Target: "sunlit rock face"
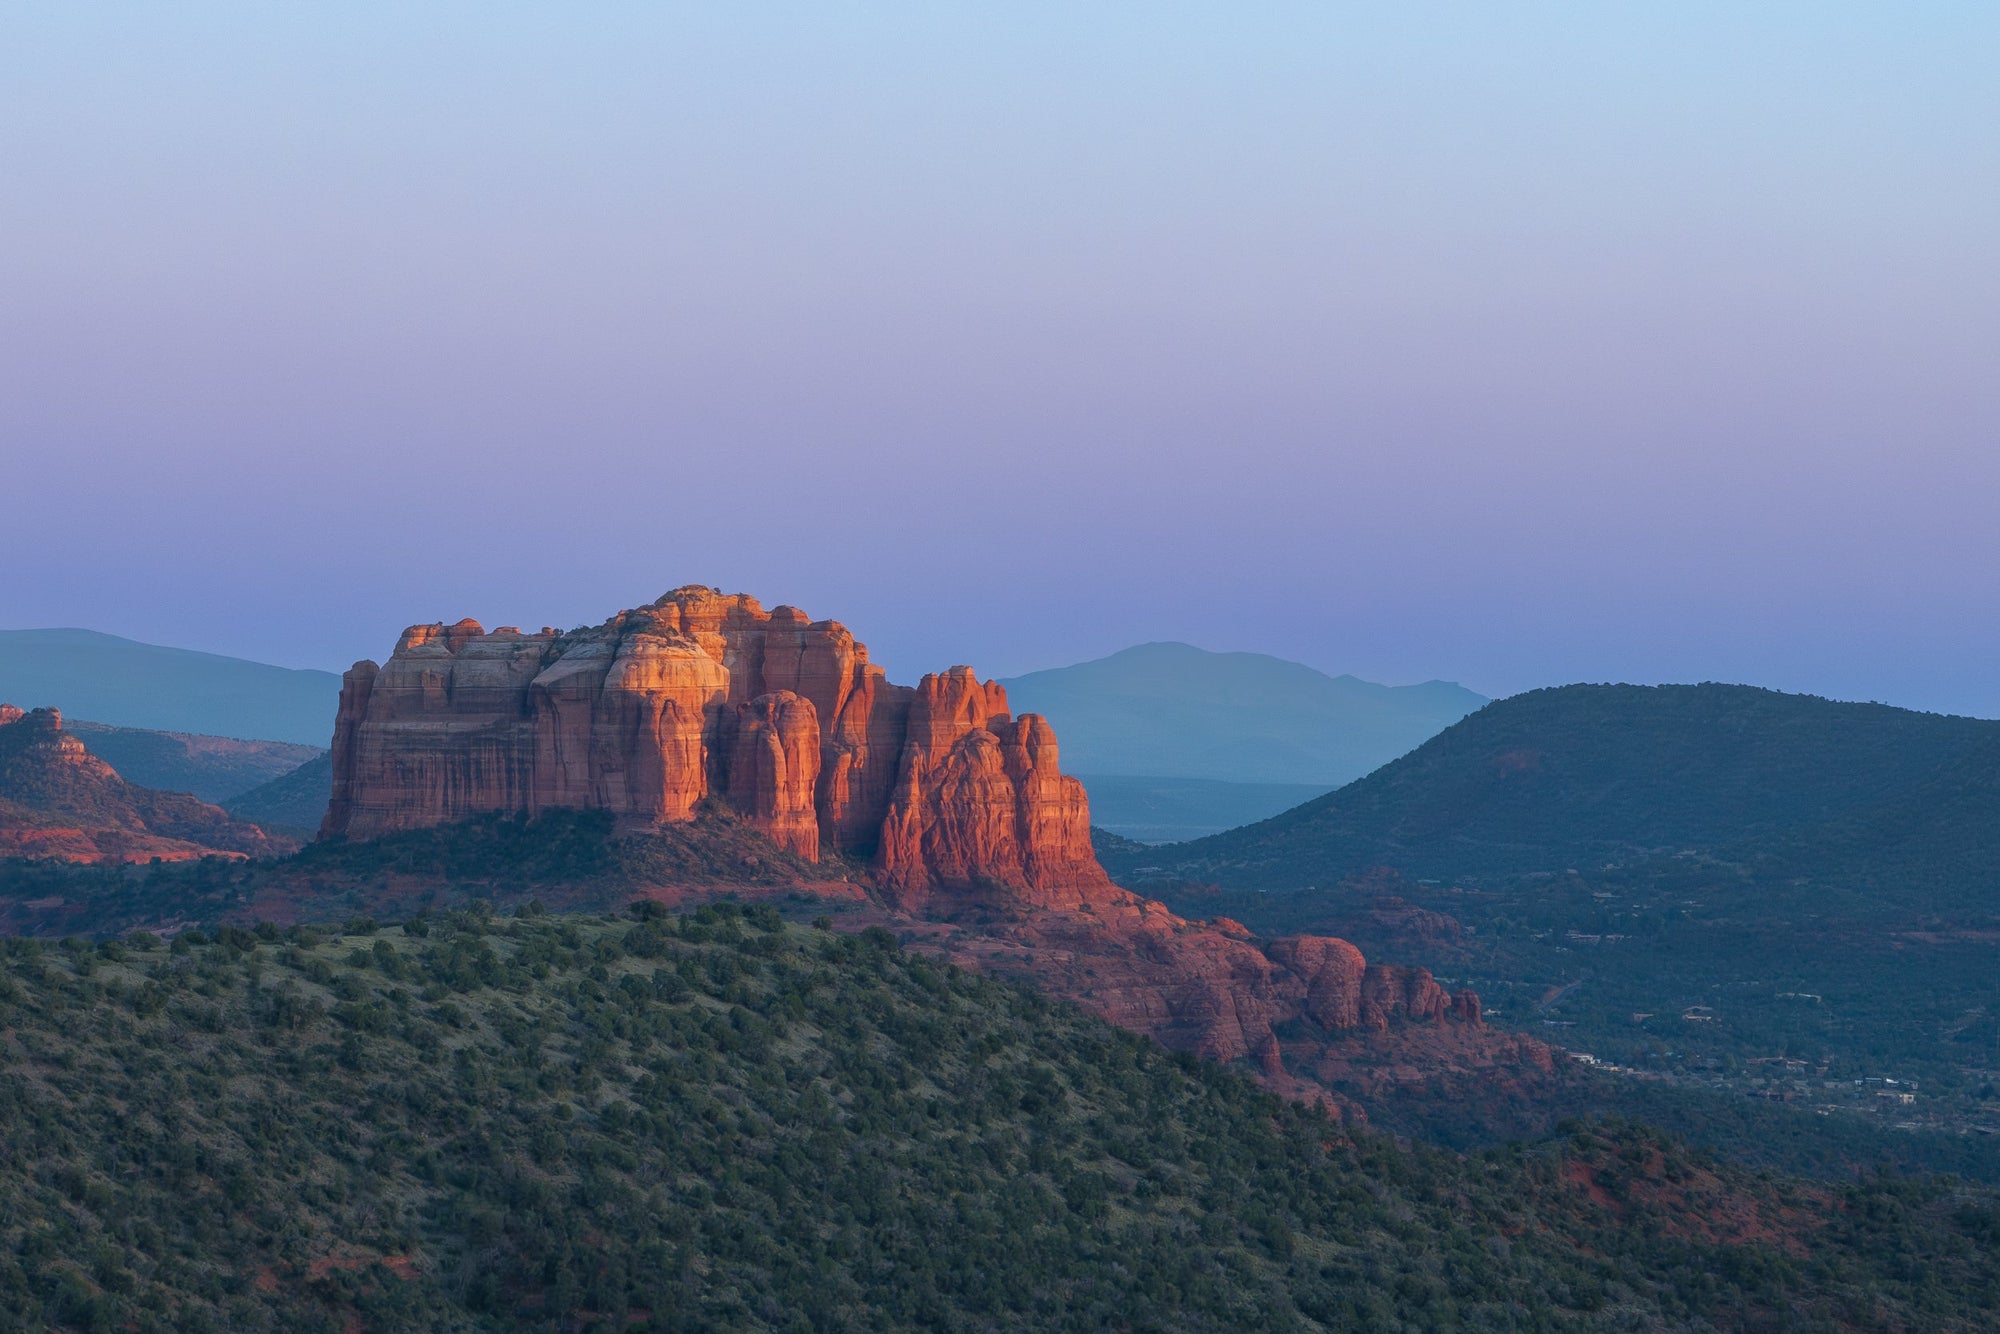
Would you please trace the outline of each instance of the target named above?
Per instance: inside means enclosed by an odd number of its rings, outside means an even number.
[[[999,886],[1013,890],[1009,901],[1041,908],[1076,908],[1111,886],[1090,848],[1087,799],[1081,782],[1059,773],[1054,732],[1040,715],[1010,716],[1004,689],[962,667],[923,679],[909,708],[905,738],[876,857],[877,877],[888,899],[905,909],[922,910],[936,894],[961,899]]]
[[[781,846],[810,859],[829,851],[872,863],[888,892],[915,907],[935,893],[1016,891],[1032,901],[1062,902],[1109,883],[1089,849],[1087,800],[1080,782],[1059,774],[1054,733],[1039,716],[1010,717],[1003,690],[963,668],[925,678],[916,689],[890,684],[845,627],[783,606],[766,611],[753,598],[689,586],[592,628],[485,631],[473,621],[410,627],[384,665],[360,662],[344,678],[333,751],[335,788],[321,833],[361,838],[493,812],[531,814],[557,807],[605,808],[629,827],[689,820],[705,798],[724,799]]]

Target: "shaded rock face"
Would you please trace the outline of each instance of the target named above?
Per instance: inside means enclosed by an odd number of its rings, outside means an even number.
[[[605,808],[628,827],[688,821],[701,801],[719,796],[782,846],[812,859],[824,849],[873,862],[888,893],[913,908],[940,894],[979,896],[1001,891],[1056,903],[1110,884],[1089,849],[1087,800],[1080,783],[1059,773],[1054,734],[1038,716],[1011,717],[1003,690],[962,668],[926,678],[914,689],[890,684],[845,627],[781,606],[766,612],[753,598],[689,586],[597,626],[567,633],[435,624],[409,628],[385,664],[358,663],[344,678],[333,746],[334,790],[321,833],[361,838],[493,812],[534,813],[560,807]]]
[[[253,854],[279,850],[257,826],[232,820],[224,811],[186,794],[156,791],[125,781],[109,764],[90,752],[83,739],[65,730],[60,711],[51,707],[24,711],[12,705],[0,705],[0,855],[44,857],[83,862],[191,859],[212,854]]]

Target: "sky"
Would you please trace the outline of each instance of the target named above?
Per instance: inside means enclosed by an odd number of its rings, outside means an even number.
[[[2000,717],[2000,7],[1985,3],[1336,4],[372,4],[0,5],[0,451],[10,503],[0,530],[0,628],[71,625],[301,667],[383,656],[412,621],[577,625],[697,582],[844,620],[899,680],[964,661],[993,676],[1064,664],[1155,639],[1270,653],[1392,684],[1443,677],[1493,696],[1573,680],[1723,680]]]

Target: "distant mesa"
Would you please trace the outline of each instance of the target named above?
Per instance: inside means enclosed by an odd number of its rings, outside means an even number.
[[[128,782],[64,727],[61,712],[51,707],[25,711],[13,705],[0,705],[0,855],[48,858],[80,862],[180,861],[213,854],[241,856],[284,851],[256,826],[234,820],[223,811],[188,794],[158,791]]]

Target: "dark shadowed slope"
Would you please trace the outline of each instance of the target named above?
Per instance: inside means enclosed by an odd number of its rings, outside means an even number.
[[[305,837],[315,835],[326,812],[332,788],[332,763],[330,753],[323,752],[295,769],[222,803],[233,817],[258,824],[263,827]]]
[[[70,719],[65,728],[85,741],[92,752],[113,766],[127,781],[163,791],[188,792],[207,802],[221,803],[285,775],[325,752],[323,748],[292,743],[155,731]]]
[[[1417,876],[1456,876],[1563,870],[1647,853],[1728,847],[1754,841],[1768,848],[1805,846],[1829,831],[1879,820],[1907,841],[1944,815],[1946,801],[1981,803],[1972,773],[2000,742],[2000,723],[1716,684],[1655,687],[1579,685],[1537,691],[1493,703],[1367,778],[1259,824],[1145,854],[1148,860],[1196,878],[1273,890],[1327,882],[1380,863]],[[1961,830],[1985,848],[2000,840],[2000,827],[1985,819],[1984,830]],[[1982,821],[1955,806],[1957,826]]]
[[[290,669],[207,653],[145,644],[85,629],[0,630],[0,696],[25,707],[56,706],[71,716],[119,726],[247,739],[267,739],[320,747],[330,743],[340,678],[331,672]]]
[[[1175,847],[1139,848],[1102,838],[1099,855],[1116,877],[1190,915],[1228,914],[1263,932],[1309,931],[1336,936],[1477,988],[1488,1019],[1623,1067],[1624,1108],[1751,1158],[1774,1154],[1813,1170],[1855,1170],[1887,1152],[1993,1180],[2000,1172],[1989,1146],[2000,1138],[2000,724],[1726,686],[1649,688],[1573,686],[1499,701],[1364,781],[1261,824]]]
[[[1446,681],[1391,688],[1346,676],[1332,677],[1304,665],[1254,653],[1213,653],[1179,642],[1140,645],[1098,660],[1003,680],[1015,710],[1046,715],[1062,737],[1064,766],[1077,773],[1195,778],[1243,783],[1335,785],[1352,780],[1401,755],[1485,703],[1485,698]]]

